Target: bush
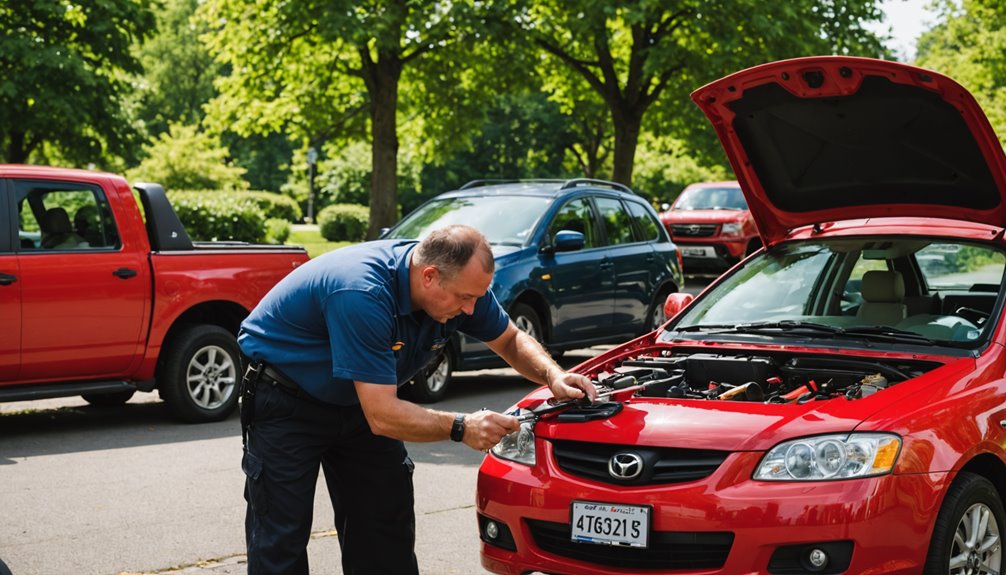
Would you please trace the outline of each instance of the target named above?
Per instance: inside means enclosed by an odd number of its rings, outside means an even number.
[[[287,219],[270,218],[265,221],[266,227],[266,235],[265,239],[266,243],[275,244],[285,244],[291,233],[291,224]]]
[[[280,194],[262,191],[247,191],[233,194],[240,199],[247,199],[253,201],[264,213],[267,218],[273,218],[286,220],[290,222],[300,221],[303,216],[301,209],[297,202],[294,198]],[[228,193],[226,192],[214,192],[217,193]]]
[[[364,241],[369,224],[369,207],[353,204],[332,204],[321,211],[317,218],[321,235],[328,241],[348,241],[357,242]]]
[[[197,241],[228,240],[261,243],[266,239],[266,215],[247,194],[210,191],[208,192],[174,191],[168,193],[169,199],[191,238]]]

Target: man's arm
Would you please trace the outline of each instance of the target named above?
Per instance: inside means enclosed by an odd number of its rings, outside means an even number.
[[[494,340],[485,343],[512,367],[527,379],[547,386],[556,398],[560,400],[584,397],[585,393],[593,401],[596,397],[596,390],[589,378],[582,375],[566,372],[554,361],[548,353],[535,339],[519,329],[511,321],[502,334]]]
[[[431,410],[398,398],[396,386],[355,381],[355,387],[364,413],[373,433],[405,441],[420,442],[429,442],[449,439],[455,413]],[[465,429],[462,442],[479,451],[484,451],[494,446],[507,434],[520,429],[517,418],[490,411],[485,410],[465,415]]]

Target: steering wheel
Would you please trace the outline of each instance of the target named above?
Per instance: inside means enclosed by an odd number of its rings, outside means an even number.
[[[954,313],[954,314],[970,321],[977,326],[983,325],[990,315],[984,311],[969,307],[958,307]]]

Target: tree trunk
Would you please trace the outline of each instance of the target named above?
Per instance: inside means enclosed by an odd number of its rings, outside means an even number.
[[[634,158],[640,133],[642,113],[621,113],[613,111],[614,136],[613,165],[612,180],[625,185],[631,187],[634,164]]]
[[[16,164],[22,164],[27,161],[30,150],[26,149],[26,138],[23,132],[12,131],[8,133],[8,145],[5,157],[5,163]]]
[[[402,65],[395,56],[384,56],[375,64],[374,82],[369,91],[370,101],[372,148],[372,183],[370,209],[370,221],[366,239],[376,239],[383,228],[391,227],[397,219],[397,154],[399,145],[397,135],[397,91]]]

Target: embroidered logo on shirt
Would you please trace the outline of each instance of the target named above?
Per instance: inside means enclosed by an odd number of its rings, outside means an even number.
[[[397,351],[403,348],[405,344],[403,343],[405,342],[398,341],[393,344],[391,349],[394,351]]]

